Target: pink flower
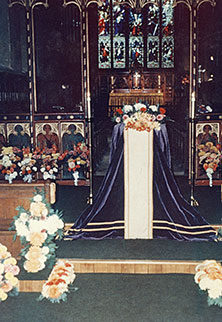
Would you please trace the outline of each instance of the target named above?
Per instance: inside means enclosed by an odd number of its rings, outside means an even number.
[[[10,265],[5,265],[4,269],[5,267],[5,272],[10,272],[14,274],[12,275],[18,275],[20,271],[19,267],[17,265],[13,265],[9,264]]]
[[[157,120],[159,121],[164,120],[162,119],[166,116],[162,114],[158,114],[160,115],[157,115]]]
[[[123,114],[123,119],[124,121],[128,119],[129,117],[129,116],[125,114],[124,116]]]

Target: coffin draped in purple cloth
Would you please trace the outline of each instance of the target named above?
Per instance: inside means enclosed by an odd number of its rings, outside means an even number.
[[[216,237],[216,232],[196,210],[183,197],[180,192],[171,170],[171,162],[169,144],[166,126],[164,123],[159,131],[154,130],[154,154],[153,185],[154,205],[153,234],[154,238],[165,238],[177,240],[198,241],[213,241]],[[112,137],[112,141],[110,157],[110,163],[106,174],[92,205],[86,208],[69,231],[65,235],[65,240],[84,239],[124,238],[124,181],[123,134],[124,124],[119,124],[114,126]]]

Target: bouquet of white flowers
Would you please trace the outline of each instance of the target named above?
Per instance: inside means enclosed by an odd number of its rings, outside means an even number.
[[[56,236],[62,237],[63,233],[64,222],[61,218],[62,214],[57,211],[59,210],[54,211],[45,199],[44,194],[37,191],[35,195],[31,200],[30,209],[26,210],[20,206],[17,209],[19,213],[15,218],[10,229],[16,231],[15,236],[20,236],[21,244],[25,246],[21,250],[21,255],[24,260],[24,269],[29,272],[35,273],[45,268],[46,264],[53,265],[55,261],[55,251],[57,247],[54,241]]]

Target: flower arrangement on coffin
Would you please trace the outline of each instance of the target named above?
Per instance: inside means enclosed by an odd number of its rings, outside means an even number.
[[[10,252],[7,251],[7,247],[0,243],[0,302],[5,301],[8,297],[9,296],[14,296],[18,295],[18,289],[17,287],[18,283],[18,279],[16,276],[19,274],[20,270],[18,266],[17,267],[17,262],[15,258],[11,256]]]
[[[17,148],[9,147],[3,147],[2,150],[0,157],[0,169],[2,174],[4,174],[5,178],[5,180],[9,181],[9,183],[13,183],[12,182],[18,175],[17,166],[18,162],[22,159],[15,153],[19,151],[18,150]]]
[[[221,147],[218,143],[216,147],[212,142],[206,142],[206,144],[201,144],[197,146],[198,151],[199,163],[202,166],[206,173],[209,179],[209,184],[212,188],[212,181],[214,172],[216,171],[222,159],[221,151]]]
[[[217,305],[221,307],[222,307],[222,265],[214,260],[205,260],[204,262],[196,266],[196,273],[194,277],[195,281],[199,286],[202,291],[207,291],[208,293],[208,304],[209,306],[213,305]]]
[[[71,284],[74,282],[76,276],[74,272],[74,268],[72,264],[68,261],[58,260],[52,270],[47,281],[43,285],[41,294],[38,299],[39,301],[44,299],[45,298],[49,300],[53,303],[58,303],[61,301],[66,301],[67,299],[67,294],[68,292],[77,290],[77,288],[73,288]]]
[[[121,122],[125,124],[125,128],[126,130],[130,128],[139,131],[147,131],[149,132],[154,129],[160,129],[160,125],[166,121],[166,109],[155,105],[146,105],[142,103],[136,103],[133,105],[124,105],[123,108],[119,108],[114,112],[113,119],[116,123],[121,123]]]
[[[51,266],[55,263],[55,252],[57,247],[54,241],[55,237],[62,238],[64,223],[61,217],[62,213],[57,211],[59,210],[54,211],[45,199],[43,192],[39,193],[38,190],[31,200],[29,211],[20,206],[17,209],[19,213],[15,217],[10,229],[16,231],[14,238],[19,235],[22,246],[21,255],[24,261],[24,269],[29,272],[34,273],[44,269],[46,265]]]
[[[79,179],[83,179],[84,177],[83,173],[82,172],[89,167],[89,150],[88,146],[84,143],[80,142],[75,145],[73,145],[73,149],[74,150],[70,151],[65,150],[61,157],[67,162],[67,166],[68,170],[72,175],[74,180],[74,184],[77,185]]]

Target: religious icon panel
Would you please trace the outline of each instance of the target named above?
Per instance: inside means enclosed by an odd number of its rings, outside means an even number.
[[[209,180],[209,184],[213,186],[213,179],[221,179],[221,136],[222,126],[220,122],[212,121],[209,122],[206,121],[202,122],[198,122],[196,126],[196,180]]]
[[[9,146],[11,146],[16,147],[20,149],[24,148],[29,147],[31,146],[30,133],[30,124],[28,123],[8,123],[7,126],[7,142]]]
[[[36,145],[41,151],[54,148],[58,153],[59,149],[59,135],[58,124],[56,123],[36,123],[35,126],[35,131]]]

